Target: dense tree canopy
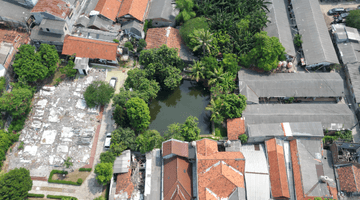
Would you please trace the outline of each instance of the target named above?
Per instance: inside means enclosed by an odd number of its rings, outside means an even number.
[[[132,129],[119,127],[120,128],[118,128],[112,132],[111,141],[111,143],[119,143],[123,142],[124,145],[128,148],[134,151],[136,150],[136,145],[135,141],[136,137],[135,133]]]
[[[114,93],[114,88],[109,85],[109,83],[102,81],[94,81],[88,86],[84,94],[84,96],[86,103],[88,107],[92,108],[96,106],[101,106],[106,104],[109,103]]]
[[[20,78],[26,80],[24,81],[32,82],[43,79],[50,75],[54,74],[55,70],[56,70],[59,59],[58,53],[53,45],[41,44],[38,52],[35,51],[35,47],[31,45],[25,44],[19,48],[19,52],[15,56],[15,60],[13,65],[14,71]]]
[[[185,122],[184,124],[174,123],[169,125],[168,128],[168,129],[164,135],[164,138],[167,140],[171,138],[184,141],[193,141],[199,139],[200,129],[198,126],[198,120],[196,117],[190,116],[185,120]]]
[[[0,98],[0,109],[7,112],[16,118],[17,117],[27,114],[30,110],[31,103],[33,95],[32,91],[26,88],[20,88],[16,87],[9,93],[4,93]]]
[[[210,30],[209,29],[209,27],[205,17],[196,17],[198,18],[194,18],[187,21],[181,26],[180,30],[180,34],[182,38],[186,44],[190,49],[193,49],[195,47],[196,43],[195,44],[191,44],[191,35],[193,34],[194,30],[204,29],[204,31]]]
[[[29,170],[28,170],[24,168],[16,168],[12,170],[0,177],[0,200],[22,200],[26,198],[28,194],[28,191],[32,190],[31,189],[33,184],[31,179]]]
[[[132,89],[134,91],[138,93],[136,94],[132,94],[131,91],[129,93],[125,94],[125,98],[121,97],[123,99],[128,99],[129,96],[133,97],[137,97],[141,98],[146,102],[157,97],[157,94],[160,89],[160,87],[158,83],[154,80],[150,80],[146,77],[147,75],[145,71],[140,69],[133,69],[128,71],[128,76],[125,82],[124,87],[128,90]],[[121,100],[120,103],[124,102],[125,101]]]
[[[196,16],[196,14],[193,10],[194,4],[193,0],[176,0],[176,5],[179,10],[180,8],[180,13],[176,16],[176,20],[179,22],[185,22],[192,18]]]
[[[62,68],[61,69],[61,73],[65,74],[68,77],[74,77],[76,75],[77,71],[75,68],[74,70],[75,64],[73,61],[74,60],[69,60],[66,66]]]
[[[112,151],[104,151],[106,152],[102,152],[100,155],[100,159],[101,163],[114,163],[114,162],[116,158],[114,154],[113,155]]]
[[[130,127],[130,123],[129,119],[127,115],[127,113],[124,107],[118,106],[120,105],[112,104],[115,105],[115,109],[113,113],[113,118],[115,122],[118,126],[125,127]]]
[[[356,10],[352,10],[348,13],[351,13],[347,16],[346,21],[346,25],[354,28],[360,29],[360,10],[358,9]]]
[[[145,153],[150,151],[154,149],[155,148],[161,148],[161,145],[164,140],[161,136],[159,132],[155,130],[148,130],[143,133],[137,136],[136,141],[136,142],[141,153]]]
[[[105,185],[110,182],[111,179],[113,175],[113,164],[111,163],[100,163],[96,165],[95,172],[97,174],[96,179],[100,185]]]
[[[0,130],[0,166],[1,168],[3,163],[2,161],[6,159],[6,153],[11,145],[16,141],[18,141],[19,135],[20,134],[15,134],[7,132],[3,131],[5,130]]]
[[[135,97],[135,98],[130,99],[125,105],[126,110],[131,126],[135,128],[138,131],[143,131],[147,129],[150,123],[150,113],[149,108],[145,101],[139,98]]]

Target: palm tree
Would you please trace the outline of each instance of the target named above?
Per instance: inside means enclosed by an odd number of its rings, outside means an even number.
[[[195,79],[198,83],[199,79],[203,79],[205,78],[204,73],[205,68],[204,67],[202,63],[200,62],[202,61],[196,61],[192,67],[191,70],[191,76],[190,74],[191,79]]]
[[[222,123],[224,121],[224,117],[222,116],[220,112],[221,112],[221,103],[222,103],[220,99],[218,97],[215,101],[213,97],[210,101],[210,104],[205,108],[207,111],[211,111],[211,118],[210,120],[218,124]]]
[[[199,42],[199,45],[195,46],[193,49],[194,52],[200,48],[204,49],[203,50],[203,55],[205,55],[206,51],[210,53],[211,41],[212,43],[213,38],[213,34],[210,33],[209,30],[200,29],[198,30],[194,30],[193,35],[192,33],[192,38]]]
[[[224,74],[223,69],[223,67],[218,67],[220,68],[214,68],[214,71],[208,71],[209,74],[211,78],[209,79],[208,84],[211,85],[215,84],[216,83],[222,79],[223,79]]]

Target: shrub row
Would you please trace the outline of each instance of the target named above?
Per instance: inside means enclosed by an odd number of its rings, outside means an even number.
[[[56,170],[52,170],[49,177],[48,182],[51,183],[67,184],[70,185],[78,185],[78,186],[82,184],[80,182],[80,184],[76,182],[71,181],[57,180],[53,180],[52,178],[54,174],[68,174],[68,172],[66,171]]]
[[[28,193],[28,197],[34,197],[39,198],[43,198],[46,196],[43,194],[38,194]]]
[[[59,199],[66,198],[70,198],[70,200],[79,200],[75,197],[67,196],[53,195],[48,195],[45,197],[52,199]]]
[[[91,172],[92,170],[92,168],[80,168],[79,171],[84,171]]]

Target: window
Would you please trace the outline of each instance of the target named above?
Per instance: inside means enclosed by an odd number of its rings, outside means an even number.
[[[49,33],[50,30],[47,28],[46,29]]]

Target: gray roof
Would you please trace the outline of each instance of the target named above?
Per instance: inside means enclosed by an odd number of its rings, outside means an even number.
[[[245,188],[243,188],[237,187],[234,192],[230,195],[228,200],[234,200],[245,199],[246,195],[245,190]]]
[[[40,24],[39,27],[43,29],[47,28],[60,30],[63,31],[63,29],[66,24],[66,22],[64,21],[55,20],[47,19],[43,19]]]
[[[172,14],[173,10],[172,4],[172,0],[152,0],[147,18],[148,19],[162,19],[170,21],[176,20],[175,19],[176,16]]]
[[[86,26],[88,25],[90,21],[89,17],[85,16],[86,15],[81,15],[74,24],[74,26],[80,26],[80,25],[84,27],[88,27]]]
[[[360,52],[358,52],[360,49],[360,44],[357,42],[352,41],[354,42],[345,43],[341,43],[337,44],[340,52],[342,61],[346,66],[349,72],[350,77],[355,97],[356,101],[356,103],[360,103]]]
[[[248,70],[241,70],[238,72],[239,82],[239,87],[240,93],[246,96],[248,100],[255,103],[259,103],[259,97],[342,97],[344,94],[344,85],[343,80],[338,73],[285,73],[261,74]]]
[[[141,37],[142,36],[143,28],[142,24],[136,21],[137,20],[132,20],[131,22],[127,23],[122,26],[122,30],[126,30],[132,33]]]
[[[315,0],[293,0],[292,3],[293,8],[297,25],[303,41],[302,45],[305,57],[306,65],[311,65],[324,62],[333,63],[339,63],[335,51],[334,47],[329,34],[328,29],[326,26],[324,18],[320,8],[319,1]]]
[[[146,167],[145,174],[144,195],[144,200],[151,200],[160,199],[161,193],[162,177],[161,179],[162,171],[162,162],[163,160],[161,156],[160,149],[154,149],[153,151],[146,153],[146,164],[145,162]]]
[[[127,173],[130,168],[131,160],[131,152],[130,150],[126,150],[122,152],[122,153],[118,158],[117,156],[113,166],[113,172],[114,174],[119,173]]]
[[[89,59],[90,58],[84,58],[76,57],[75,60],[75,65],[74,69],[86,69],[88,67]]]
[[[5,62],[9,53],[13,50],[13,45],[10,43],[2,42],[0,45],[0,65],[5,64]]]
[[[106,41],[113,42],[113,39],[117,38],[118,32],[113,32],[98,30],[87,28],[79,27],[78,29],[77,27],[78,33],[77,37],[78,36],[87,38],[91,38]]]
[[[39,26],[35,26],[31,31],[30,39],[36,41],[43,41],[56,42],[63,43],[65,35],[63,34],[59,34],[49,33],[42,31],[41,31]]]
[[[318,103],[298,104],[292,103],[294,104],[259,104],[247,105],[246,109],[243,113],[243,117],[245,117],[245,124],[264,124],[271,123],[294,122],[321,122],[324,129],[334,130],[341,129],[349,129],[355,125],[355,116],[346,104],[322,104]]]
[[[111,20],[105,18],[100,16],[101,15],[94,15],[89,18],[89,22],[87,26],[88,27],[93,26],[101,30],[103,30],[108,31],[109,29],[113,23]]]
[[[24,6],[20,5],[13,1],[13,2],[8,1],[4,0],[0,0],[0,21],[2,17],[3,18],[10,19],[12,20],[25,23],[28,18],[29,18],[31,14],[30,15],[31,8],[28,8]]]
[[[296,137],[300,137],[317,136],[322,137],[324,136],[323,131],[322,124],[319,122],[293,122],[289,123],[286,122],[282,123],[259,124],[248,124],[247,126],[248,134],[249,138],[254,137],[267,137],[271,138],[276,136],[283,137],[285,136],[290,137],[294,136]]]
[[[289,55],[294,56],[296,55],[294,46],[293,39],[290,27],[288,15],[285,3],[285,0],[267,0],[272,4],[268,4],[267,6],[269,10],[269,13],[267,14],[269,22],[266,25],[268,26],[264,29],[268,34],[268,36],[273,36],[279,38],[279,40],[282,44],[285,49],[285,52]]]

